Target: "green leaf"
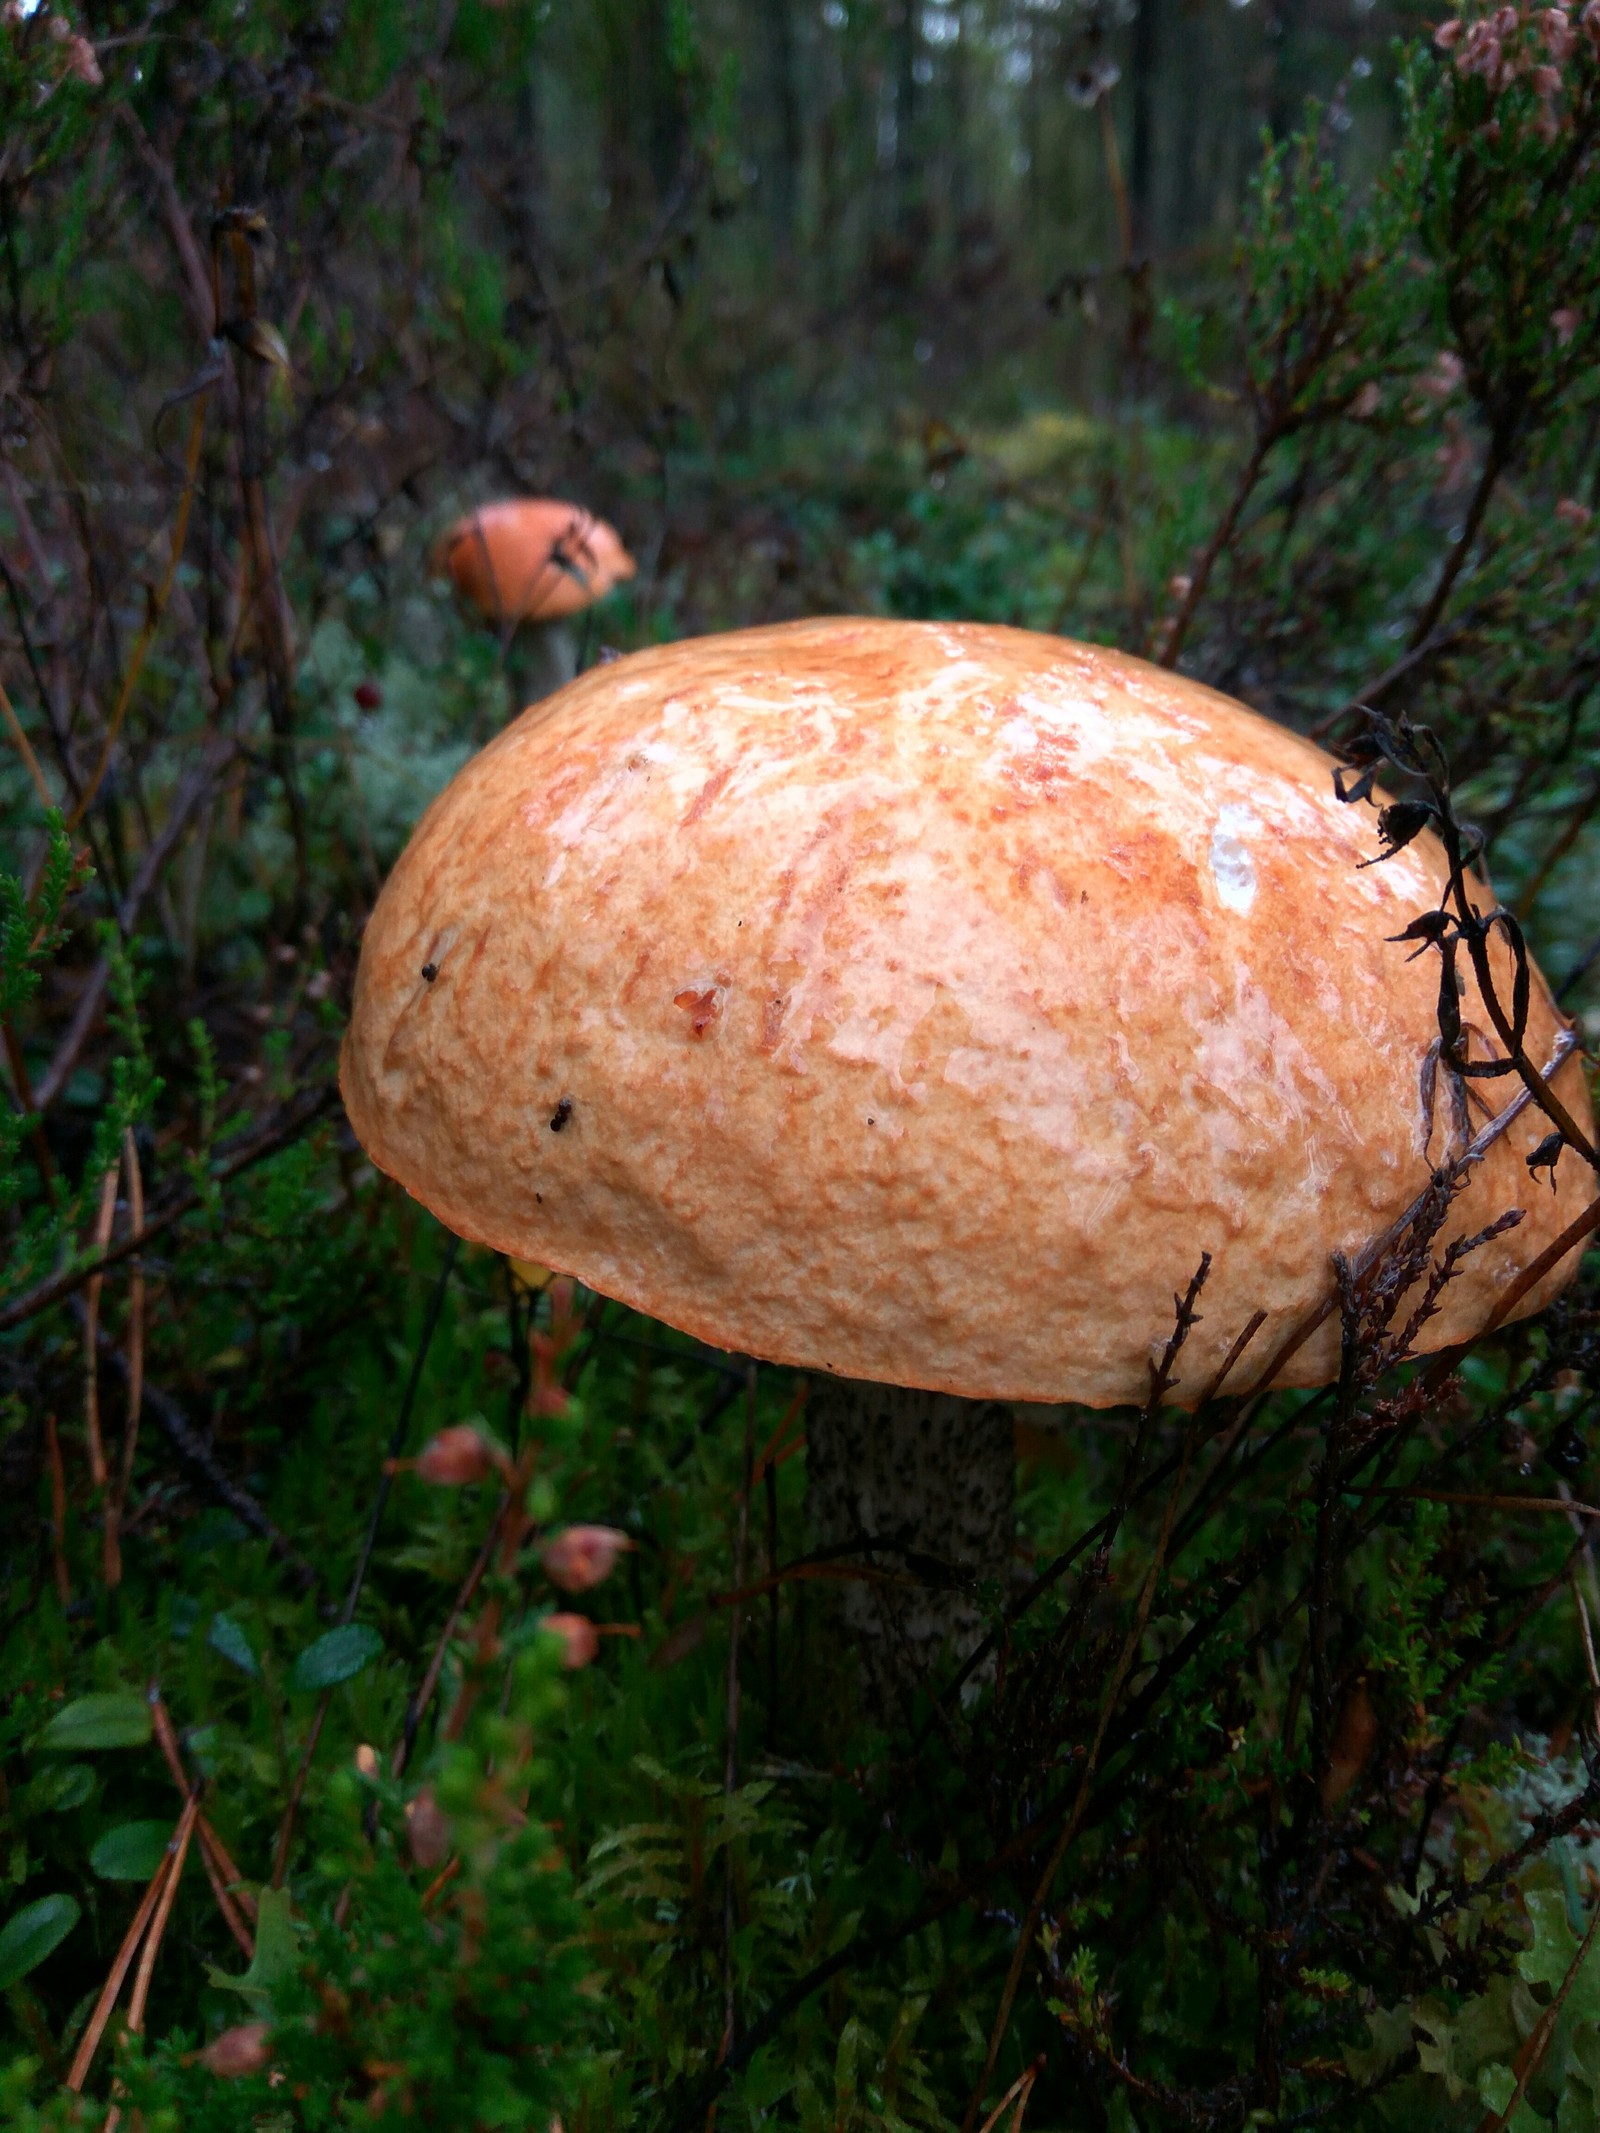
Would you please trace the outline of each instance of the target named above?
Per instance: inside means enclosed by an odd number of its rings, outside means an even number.
[[[774,2046],[770,2045],[761,2049],[752,2057],[743,2077],[744,2099],[748,2108],[758,2111],[768,2110],[793,2088],[797,2077],[795,2067],[786,2062]]]
[[[27,1808],[33,1813],[67,1812],[85,1803],[94,1789],[94,1773],[90,1766],[84,1763],[46,1765],[30,1782],[26,1795]]]
[[[313,1692],[330,1688],[359,1674],[383,1649],[382,1637],[369,1625],[352,1623],[332,1630],[316,1640],[299,1655],[290,1672],[289,1685],[292,1690]]]
[[[34,1744],[37,1751],[79,1752],[145,1745],[151,1739],[153,1727],[150,1706],[144,1697],[130,1692],[104,1692],[81,1697],[58,1711]]]
[[[79,1904],[70,1895],[59,1894],[39,1899],[13,1915],[0,1933],[0,1989],[9,1988],[41,1964],[75,1926],[81,1914]]]
[[[116,1881],[149,1882],[163,1859],[172,1834],[171,1824],[161,1821],[143,1820],[124,1823],[104,1832],[90,1852],[90,1867],[100,1878]]]
[[[209,1647],[252,1678],[260,1678],[260,1665],[242,1627],[226,1612],[217,1612],[212,1621],[207,1639]]]
[[[1557,1889],[1535,1888],[1526,1891],[1524,1900],[1534,1929],[1534,1945],[1517,1959],[1517,1969],[1530,1984],[1542,1984],[1554,1991],[1562,1987],[1579,1944],[1568,1920],[1564,1895]]]
[[[246,1972],[233,1976],[208,1963],[207,1974],[212,1986],[240,1993],[258,2016],[267,2017],[272,2013],[272,1996],[277,1986],[294,1973],[299,1958],[288,1890],[264,1888],[259,1893],[254,1955]]]

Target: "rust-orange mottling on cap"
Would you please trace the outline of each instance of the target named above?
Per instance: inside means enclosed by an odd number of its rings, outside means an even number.
[[[495,623],[551,621],[576,613],[635,575],[636,566],[613,527],[574,504],[548,499],[517,499],[486,505],[453,524],[435,550],[436,569],[450,577],[459,594]]]
[[[787,625],[657,648],[599,668],[522,715],[432,804],[383,893],[366,934],[341,1077],[352,1122],[374,1159],[461,1234],[558,1269],[719,1346],[808,1368],[974,1396],[1113,1404],[1146,1395],[1149,1358],[1203,1249],[1214,1259],[1176,1397],[1194,1396],[1257,1308],[1268,1315],[1250,1354],[1258,1368],[1330,1295],[1332,1251],[1359,1252],[1412,1202],[1445,1152],[1451,1119],[1443,1087],[1430,1139],[1419,1089],[1436,1022],[1437,960],[1388,939],[1441,897],[1444,854],[1427,835],[1381,866],[1373,810],[1337,803],[1325,753],[1214,692],[1128,657],[1044,636],[981,626],[838,620]],[[1585,1168],[1569,1153],[1552,1190],[1524,1167],[1547,1124],[1530,1106],[1472,1171],[1443,1236],[1473,1232],[1514,1206],[1526,1219],[1472,1256],[1421,1336],[1427,1348],[1465,1338],[1587,1199]],[[1335,1316],[1284,1367],[1284,1383],[1319,1383],[1339,1367]],[[1546,1060],[1565,1025],[1537,981],[1527,1041]],[[1591,1112],[1575,1058],[1554,1084],[1581,1120]],[[1537,1310],[1571,1273],[1569,1260],[1521,1301]],[[1496,1111],[1516,1094],[1504,1078],[1474,1086]],[[1469,985],[1464,1021],[1491,1027]]]

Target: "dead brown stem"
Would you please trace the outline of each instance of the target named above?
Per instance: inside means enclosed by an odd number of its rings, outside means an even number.
[[[186,1805],[169,1852],[169,1869],[144,1945],[130,2000],[127,2024],[128,2034],[142,2034],[153,1969],[167,1926],[182,1874],[198,1811],[198,1796],[192,1795]],[[121,2105],[114,2102],[109,2111],[102,2133],[115,2133],[121,2119]]]
[[[152,1878],[129,1925],[81,2039],[65,2083],[67,2090],[80,2093],[123,1984],[163,1891],[172,1866],[173,1852],[171,1844]],[[182,1816],[177,1827],[184,1826]]]
[[[154,1966],[181,1879],[198,1814],[198,1793],[191,1793],[182,1812],[170,1849],[170,1866],[144,1946],[129,2003],[128,2028],[136,2033],[142,2030]]]
[[[86,1285],[84,1342],[84,1403],[86,1436],[91,1485],[97,1492],[107,1487],[108,1473],[99,1413],[98,1337],[100,1301],[104,1278],[97,1274]],[[117,1170],[111,1169],[104,1175],[92,1240],[95,1251],[103,1255],[109,1242],[116,1202]]]
[[[53,810],[56,804],[43,774],[41,766],[2,683],[0,683],[0,709],[13,741],[33,784],[42,808],[48,813]]]
[[[1019,2133],[1031,2091],[1044,2067],[1045,2061],[1042,2054],[1014,2081],[979,2129],[979,2133],[991,2133],[1006,2110],[1015,2101],[1017,2109],[1009,2133]]]
[[[1567,1227],[1517,1278],[1502,1295],[1482,1330],[1485,1336],[1498,1328],[1526,1295],[1564,1258],[1600,1226],[1600,1197],[1596,1197]]]
[[[126,1419],[118,1479],[106,1508],[104,1532],[104,1575],[107,1591],[117,1589],[122,1577],[120,1528],[131,1486],[143,1399],[145,1285],[140,1257],[132,1255],[130,1265],[127,1335],[127,1376]],[[144,1228],[145,1214],[142,1172],[131,1127],[124,1132],[123,1158],[128,1204],[128,1227],[136,1235]]]
[[[71,1587],[65,1547],[66,1513],[65,1477],[56,1418],[53,1412],[47,1416],[45,1425],[47,1456],[50,1470],[52,1555],[55,1584],[61,1607],[65,1611],[71,1604]]]
[[[1587,1928],[1560,1986],[1519,2050],[1513,2063],[1516,2079],[1512,2095],[1503,2111],[1488,2111],[1479,2124],[1476,2133],[1504,2133],[1517,2113],[1528,2086],[1547,2056],[1561,2012],[1574,1984],[1586,1961],[1600,1923],[1600,1902],[1596,1902]]]
[[[224,1921],[249,1961],[253,1957],[254,1941],[245,1919],[255,1920],[257,1904],[243,1884],[243,1877],[204,1812],[197,1817],[196,1833],[200,1843],[203,1863]],[[194,1788],[182,1760],[179,1743],[169,1715],[156,1685],[152,1683],[149,1692],[155,1738],[178,1791],[186,1796]]]

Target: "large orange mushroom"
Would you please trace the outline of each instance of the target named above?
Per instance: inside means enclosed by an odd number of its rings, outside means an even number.
[[[552,499],[528,498],[489,503],[455,521],[435,547],[435,568],[450,579],[459,595],[501,633],[516,705],[540,698],[574,677],[578,655],[567,621],[635,575],[636,565],[612,525],[577,505]]]
[[[1432,1351],[1546,1304],[1574,1271],[1571,1256],[1523,1285],[1592,1190],[1575,1154],[1537,1187],[1528,1170],[1550,1123],[1509,1079],[1486,1080],[1468,1146],[1434,1096],[1440,1031],[1438,970],[1413,957],[1416,919],[1442,902],[1447,855],[1429,830],[1377,867],[1371,813],[1336,798],[1333,761],[1310,743],[1199,684],[1103,649],[996,627],[821,619],[652,649],[597,669],[511,726],[433,803],[378,901],[363,946],[341,1081],[352,1124],[373,1159],[461,1234],[555,1267],[713,1343],[810,1372],[806,1459],[816,1537],[996,1575],[1011,1554],[1014,1402],[1138,1403],[1202,1249],[1211,1273],[1169,1396],[1194,1403],[1261,1315],[1231,1384],[1318,1385],[1342,1366],[1334,1254],[1360,1277],[1433,1193],[1438,1247],[1488,1229],[1415,1334]],[[979,1627],[968,1595],[849,1587],[866,1660],[889,1632],[924,1659]],[[1584,1136],[1594,1129],[1572,1030],[1532,971],[1525,1039]],[[1465,969],[1459,1009],[1488,1046],[1493,1023]],[[1498,940],[1495,985],[1512,983]]]

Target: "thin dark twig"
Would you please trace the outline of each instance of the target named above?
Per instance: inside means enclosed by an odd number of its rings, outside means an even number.
[[[473,1598],[493,1558],[510,1498],[502,1495],[480,1549],[453,1604],[421,1683],[408,1704],[401,1733],[391,1763],[391,1775],[397,1778],[404,1772],[424,1714],[440,1679],[449,1647],[462,1615]]]
[[[755,1452],[754,1432],[758,1369],[753,1360],[747,1366],[743,1460],[737,1507],[733,1570],[736,1590],[743,1585],[746,1572],[750,1503],[753,1485]],[[731,1610],[726,1686],[724,1797],[731,1801],[739,1784],[739,1741],[741,1710],[740,1653],[743,1610],[736,1601]],[[734,1953],[735,1897],[733,1848],[730,1842],[724,1848],[723,1931],[724,1993],[724,2025],[721,2050],[725,2057],[735,2043],[737,2014]]]
[[[387,1450],[360,1555],[340,1618],[342,1623],[351,1622],[367,1576],[383,1515],[392,1489],[396,1462],[402,1455],[421,1378],[435,1334],[460,1246],[460,1237],[452,1232],[448,1238]]]
[[[1051,1888],[1082,1821],[1112,1716],[1143,1635],[1167,1553],[1179,1496],[1184,1488],[1196,1440],[1199,1411],[1191,1416],[1177,1478],[1168,1500],[1161,1533],[1141,1587],[1134,1617],[1103,1693],[1094,1737],[1082,1764],[1072,1808],[1033,1891],[1023,1919],[991,2032],[983,2069],[971,2093],[963,2123],[963,2133],[972,2133],[1009,2024],[1011,2012]],[[1211,1267],[1211,1255],[1205,1251],[1183,1297],[1175,1299],[1175,1324],[1159,1363],[1152,1366],[1151,1389],[1119,1493],[1117,1525],[1131,1500],[1145,1434],[1173,1381],[1176,1363],[1199,1316],[1196,1306]]]
[[[1452,1183],[1480,1161],[1535,1099],[1526,1087],[1516,1092],[1501,1111],[1486,1123],[1465,1149],[1441,1168]],[[1337,1288],[1332,1288],[1317,1308],[1294,1327],[1264,1368],[1251,1390],[1259,1392],[1270,1389],[1284,1366],[1333,1314],[1339,1303]],[[1356,1278],[1366,1274],[1384,1252],[1390,1249],[1421,1215],[1438,1188],[1438,1173],[1394,1221],[1350,1260]],[[1543,1077],[1547,1082],[1577,1049],[1577,1038],[1570,1030],[1558,1032]]]
[[[999,1648],[1004,1636],[1093,1544],[1106,1540],[1111,1530],[1111,1513],[1107,1513],[1056,1556],[1007,1607],[1001,1618],[967,1658],[951,1681],[938,1694],[937,1703],[946,1708],[976,1670]],[[1230,1348],[1198,1404],[1195,1413],[1204,1415],[1221,1395],[1226,1379],[1265,1321],[1265,1313],[1255,1312]],[[1176,1469],[1182,1457],[1181,1448],[1152,1470],[1137,1487],[1133,1500],[1136,1504],[1162,1484]],[[913,1754],[926,1742],[932,1720],[925,1722],[913,1745]]]
[[[176,1398],[147,1377],[143,1383],[143,1405],[184,1463],[192,1469],[211,1496],[268,1545],[292,1571],[302,1591],[308,1591],[320,1581],[316,1568],[275,1524],[252,1495],[227,1474],[208,1440],[193,1424]],[[102,1332],[98,1337],[102,1363],[126,1381],[128,1362],[122,1347]]]

